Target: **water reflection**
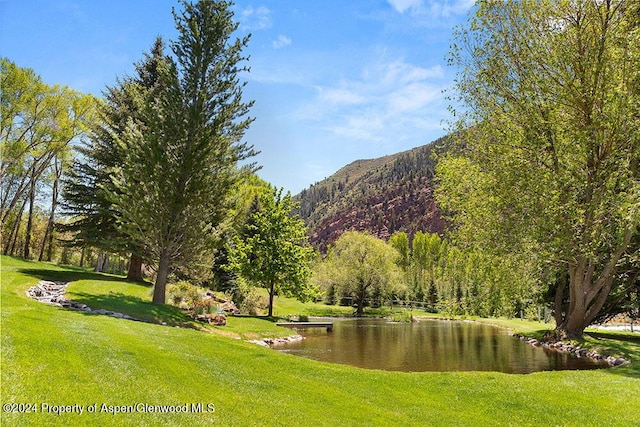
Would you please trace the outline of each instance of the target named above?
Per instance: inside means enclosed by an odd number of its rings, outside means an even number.
[[[480,323],[430,320],[417,323],[393,323],[380,319],[334,320],[333,332],[328,333],[323,329],[312,329],[299,331],[306,339],[277,348],[281,351],[318,360],[351,365],[366,368],[399,371],[496,371],[508,373],[526,373],[549,370],[576,369],[593,369],[607,367],[606,363],[600,363],[541,348],[535,348],[511,336],[503,329]]]

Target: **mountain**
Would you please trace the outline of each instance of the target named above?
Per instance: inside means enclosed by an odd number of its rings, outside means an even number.
[[[435,162],[432,155],[436,151],[440,151],[445,139],[441,138],[429,144],[399,153],[374,159],[358,160],[340,169],[336,173],[304,190],[294,197],[300,204],[300,215],[308,225],[311,244],[323,250],[345,231],[352,230],[366,230],[378,237],[386,239],[395,232],[403,231],[411,236],[417,231],[442,233],[446,224],[434,202],[433,193],[433,182]]]

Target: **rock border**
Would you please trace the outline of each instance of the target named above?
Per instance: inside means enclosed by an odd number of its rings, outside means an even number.
[[[75,310],[104,315],[116,318],[135,321],[145,322],[122,313],[101,309],[95,310],[85,304],[70,300],[64,296],[66,289],[70,282],[41,280],[38,284],[27,289],[25,293],[28,297],[42,303]],[[248,342],[260,345],[264,347],[269,347],[273,345],[280,345],[301,340],[304,338],[300,335],[295,335],[284,338],[265,338],[258,340],[246,340]],[[160,325],[167,326],[163,321]]]
[[[31,287],[25,292],[27,296],[39,302],[48,304],[64,308],[72,309],[86,312],[105,315],[116,318],[137,321],[141,321],[126,314],[102,309],[94,310],[85,304],[74,301],[68,300],[64,295],[69,282],[55,281],[48,281],[42,280],[36,285]]]
[[[595,351],[591,351],[587,348],[583,348],[561,341],[552,342],[544,341],[518,334],[514,335],[524,342],[535,347],[540,347],[564,353],[568,353],[578,358],[589,358],[595,361],[604,361],[611,367],[618,367],[630,364],[628,360],[611,356],[605,356]]]
[[[281,338],[265,338],[257,340],[251,340],[247,342],[256,344],[264,347],[268,347],[286,344],[293,342],[301,341],[305,338],[300,335],[294,335],[289,337]]]

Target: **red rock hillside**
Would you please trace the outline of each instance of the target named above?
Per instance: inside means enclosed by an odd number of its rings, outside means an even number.
[[[418,231],[442,233],[446,225],[433,199],[433,180],[435,163],[431,153],[445,141],[441,139],[430,144],[407,151],[375,159],[356,161],[344,167],[333,175],[303,191],[295,197],[300,204],[300,214],[309,227],[310,242],[323,251],[344,232],[350,230],[365,230],[385,240],[394,232],[403,231],[411,236]]]

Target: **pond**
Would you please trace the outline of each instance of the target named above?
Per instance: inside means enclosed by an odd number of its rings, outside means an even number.
[[[322,328],[298,330],[305,339],[275,347],[280,351],[299,356],[322,361],[351,365],[364,368],[397,371],[496,371],[508,373],[528,373],[542,371],[572,369],[594,369],[607,367],[606,362],[599,362],[529,345],[512,336],[504,329],[476,322],[426,320],[415,323],[395,323],[380,319],[332,319],[334,324],[332,333]]]

